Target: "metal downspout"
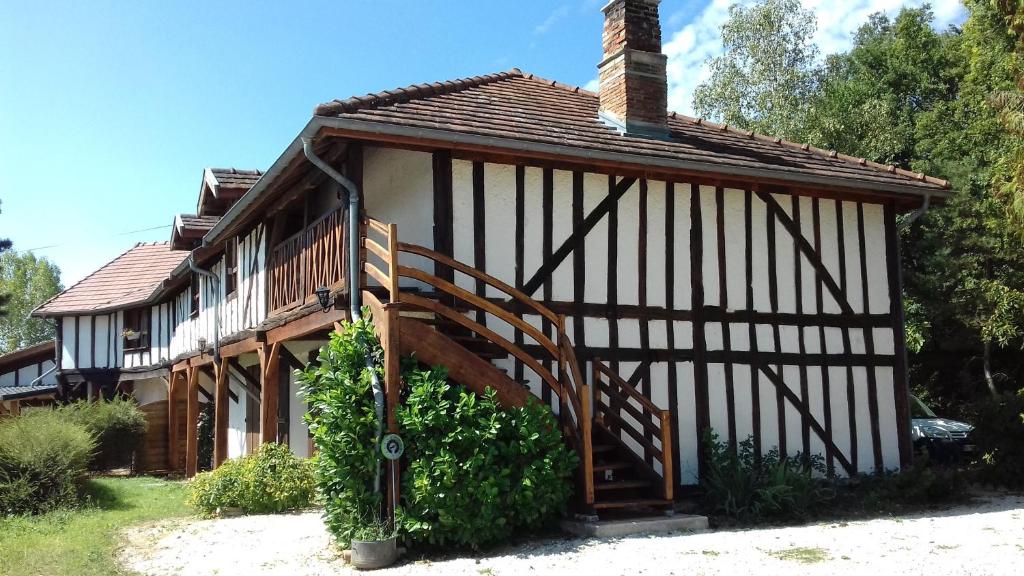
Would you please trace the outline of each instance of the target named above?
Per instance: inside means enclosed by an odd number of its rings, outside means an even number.
[[[218,295],[217,303],[214,307],[214,334],[213,351],[214,361],[219,364],[221,359],[219,354],[220,312],[219,306],[220,302],[219,293],[219,278],[214,272],[196,267],[194,259],[194,253],[191,253],[188,259],[188,264],[191,271],[195,273],[209,278],[213,281],[215,288],[214,293]]]
[[[930,195],[923,195],[923,202],[921,206],[909,215],[903,223],[904,228],[909,228],[914,222],[928,211],[930,206]]]
[[[349,244],[348,248],[349,268],[347,283],[350,302],[350,310],[352,321],[361,319],[361,295],[358,284],[359,272],[359,221],[360,205],[358,188],[353,181],[343,175],[316,155],[314,151],[312,138],[303,136],[301,139],[305,156],[315,166],[343,187],[348,194],[349,214]],[[366,365],[371,374],[371,385],[374,397],[376,422],[375,433],[375,446],[380,444],[383,428],[385,397],[372,358],[367,354]],[[374,479],[374,493],[380,492],[380,480],[381,472],[379,451],[375,450],[377,464]]]

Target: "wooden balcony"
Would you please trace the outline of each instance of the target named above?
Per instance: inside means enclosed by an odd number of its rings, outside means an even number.
[[[320,217],[304,229],[283,240],[271,249],[267,267],[268,275],[267,284],[269,315],[277,314],[315,300],[315,290],[322,285],[334,290],[344,285],[347,256],[346,244],[345,213],[344,208],[339,208]]]

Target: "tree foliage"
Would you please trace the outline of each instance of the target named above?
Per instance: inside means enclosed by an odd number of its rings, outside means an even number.
[[[745,129],[787,138],[797,138],[802,134],[804,123],[804,103],[816,90],[818,73],[818,50],[811,40],[817,28],[814,14],[802,8],[798,0],[766,0],[752,6],[732,5],[728,22],[722,27],[723,54],[710,60],[711,78],[695,89],[694,106],[698,114]]]
[[[963,401],[1019,383],[1024,365],[1020,352],[1024,342],[1024,103],[1021,60],[1024,32],[1024,4],[1017,0],[967,0],[968,18],[962,27],[937,30],[930,7],[904,9],[895,16],[873,15],[857,30],[850,51],[828,56],[819,68],[811,45],[814,18],[795,1],[763,0],[751,6],[733,9],[722,31],[725,54],[710,61],[712,78],[697,91],[694,103],[699,112],[737,125],[949,179],[953,197],[934,207],[912,227],[903,227],[904,283],[912,380],[917,390],[956,414]]]
[[[0,294],[6,295],[7,301],[4,307],[5,314],[0,317],[0,354],[47,340],[53,338],[52,325],[45,320],[28,317],[31,310],[62,290],[59,268],[45,258],[39,258],[30,252],[21,253],[9,251],[0,254]]]

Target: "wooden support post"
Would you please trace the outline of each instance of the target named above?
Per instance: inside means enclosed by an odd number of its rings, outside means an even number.
[[[20,400],[13,400],[11,403],[11,414],[14,416],[19,416],[21,413]]]
[[[168,469],[173,472],[178,469],[179,454],[178,451],[178,437],[179,432],[177,423],[178,421],[177,398],[182,385],[181,381],[184,374],[180,372],[173,372],[169,380],[168,393]]]
[[[674,469],[673,456],[674,447],[672,443],[671,415],[670,411],[662,411],[660,415],[661,443],[663,472],[663,495],[665,500],[673,500],[674,496],[674,480],[673,473]]]
[[[191,366],[187,371],[187,410],[186,433],[186,477],[190,478],[196,475],[198,460],[198,428],[199,412],[198,391],[199,387],[198,378],[199,372],[197,368]]]
[[[258,350],[260,362],[261,392],[261,443],[278,442],[279,381],[280,352],[281,346],[280,341],[270,345],[262,344]]]
[[[216,468],[227,459],[229,412],[228,359],[222,358],[220,363],[214,365],[215,381],[214,456],[213,468]]]

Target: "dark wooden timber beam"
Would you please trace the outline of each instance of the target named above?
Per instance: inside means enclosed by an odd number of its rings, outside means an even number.
[[[186,477],[194,477],[197,471],[197,441],[199,412],[198,391],[200,387],[198,381],[198,370],[194,368],[189,368],[186,374],[187,389],[186,448]]]
[[[759,177],[755,179],[731,175],[691,170],[664,168],[653,168],[640,163],[631,163],[619,161],[586,159],[565,155],[533,151],[511,151],[501,147],[462,143],[426,138],[381,134],[356,130],[325,127],[320,130],[321,135],[376,143],[381,146],[424,151],[443,149],[452,151],[453,157],[472,161],[476,160],[513,165],[528,165],[542,167],[551,167],[568,171],[579,170],[590,172],[665,181],[682,182],[739,189],[745,189],[760,183],[762,191],[772,187],[782,193],[880,203],[890,200],[895,201],[901,209],[914,209],[922,204],[921,196],[900,193],[884,194],[858,188],[849,188],[832,185],[815,186],[796,183],[780,178]],[[935,193],[942,194],[943,190],[936,188]]]
[[[522,291],[530,296],[539,289],[547,278],[552,274],[571,252],[584,242],[586,236],[617,203],[636,181],[636,178],[623,178],[616,185],[612,193],[604,198],[584,219],[582,223],[542,265],[524,285]]]

